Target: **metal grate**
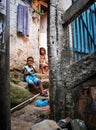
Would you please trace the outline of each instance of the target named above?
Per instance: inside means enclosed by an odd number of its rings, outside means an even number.
[[[73,55],[74,61],[79,60],[84,56],[89,54],[90,53],[94,52],[96,49],[96,6],[95,2],[92,6],[85,11],[77,18],[75,18],[77,19],[73,21],[72,26],[73,41],[73,45],[70,49],[72,52],[73,50]],[[76,0],[72,0],[73,4]]]

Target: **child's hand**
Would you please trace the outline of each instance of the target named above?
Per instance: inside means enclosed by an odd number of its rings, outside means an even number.
[[[31,76],[32,75],[34,75],[36,74],[32,71],[30,71]]]
[[[34,72],[32,71],[28,72],[31,74],[34,74]]]

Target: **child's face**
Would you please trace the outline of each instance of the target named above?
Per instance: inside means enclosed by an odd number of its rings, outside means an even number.
[[[30,66],[32,66],[34,62],[32,58],[30,58],[27,60],[27,64]]]
[[[43,49],[41,49],[41,54],[45,54],[45,50]]]

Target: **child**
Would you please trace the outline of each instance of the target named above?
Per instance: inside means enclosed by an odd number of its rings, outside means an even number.
[[[41,47],[40,49],[40,53],[39,66],[43,74],[44,74],[48,72],[48,61],[46,57],[46,52],[45,48]]]
[[[27,63],[25,67],[24,66],[24,71],[25,81],[29,84],[38,92],[43,96],[48,96],[46,92],[44,91],[42,83],[36,76],[36,74],[35,76],[36,71],[33,65],[34,61],[33,57],[28,57],[27,59]]]

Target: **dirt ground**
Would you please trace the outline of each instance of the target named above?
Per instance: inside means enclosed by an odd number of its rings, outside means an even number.
[[[50,110],[49,106],[41,107],[36,107],[35,103],[36,99],[34,102],[19,110],[14,112],[14,113],[11,114],[11,130],[30,130],[31,126],[45,119],[49,119],[49,116]],[[40,96],[37,98],[46,98],[44,97],[40,97]]]

